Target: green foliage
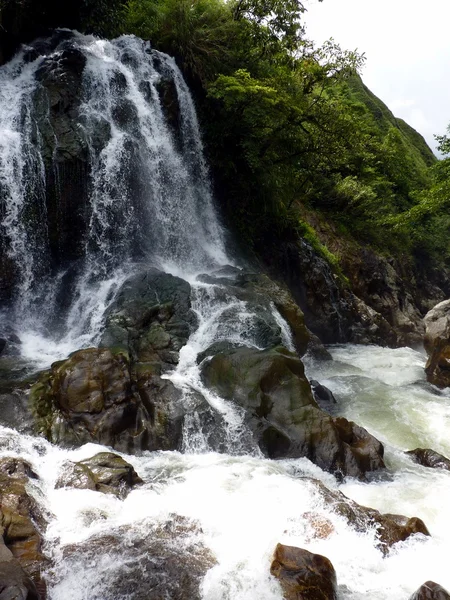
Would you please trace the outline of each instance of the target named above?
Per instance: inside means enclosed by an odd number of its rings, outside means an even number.
[[[150,40],[155,47],[174,56],[185,70],[202,82],[216,75],[231,60],[229,48],[236,34],[230,6],[225,2],[206,0],[131,0],[128,4],[124,19],[124,30]]]

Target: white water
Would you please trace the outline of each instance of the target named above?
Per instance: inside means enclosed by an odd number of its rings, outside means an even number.
[[[222,230],[215,215],[196,113],[189,91],[173,59],[150,49],[149,45],[134,37],[125,37],[109,42],[77,34],[70,44],[87,58],[82,81],[82,97],[77,126],[88,148],[90,172],[87,225],[84,254],[72,290],[68,291],[64,272],[51,273],[46,223],[45,172],[38,122],[43,117],[34,106],[34,96],[41,88],[35,77],[42,64],[56,64],[67,43],[30,63],[20,53],[9,66],[0,68],[0,230],[9,258],[19,271],[11,309],[5,316],[6,323],[13,326],[21,339],[23,356],[41,368],[79,348],[95,344],[101,330],[103,315],[126,276],[132,274],[143,262],[182,273],[184,277],[226,264]],[[171,85],[180,108],[178,134],[173,133],[158,94],[158,85]],[[60,315],[59,298],[71,293],[69,305]]]
[[[101,566],[107,558],[66,563],[60,557],[65,546],[81,542],[94,535],[111,533],[119,526],[126,525],[131,536],[143,534],[157,523],[164,523],[173,513],[200,522],[203,542],[214,554],[218,564],[207,573],[202,589],[204,600],[282,600],[277,582],[269,574],[272,553],[277,542],[298,546],[327,556],[336,568],[341,600],[405,600],[429,578],[450,589],[450,574],[446,565],[450,549],[450,473],[418,466],[401,452],[421,444],[450,454],[450,443],[441,437],[442,428],[450,418],[448,398],[423,385],[423,356],[409,349],[392,350],[375,347],[348,346],[332,349],[335,362],[309,366],[311,373],[334,391],[344,412],[384,440],[390,477],[367,484],[347,480],[339,489],[358,502],[381,510],[423,518],[432,534],[431,538],[416,536],[396,545],[386,558],[374,545],[374,532],[358,533],[323,504],[314,486],[305,477],[318,478],[331,488],[338,488],[335,479],[305,459],[273,461],[250,455],[238,456],[211,453],[183,454],[174,452],[148,453],[141,457],[126,456],[146,483],[135,490],[124,501],[95,492],[53,488],[65,459],[80,460],[93,455],[100,448],[90,444],[75,451],[64,451],[39,440],[18,435],[10,430],[0,430],[1,455],[19,455],[29,460],[42,478],[36,495],[52,516],[47,534],[47,552],[61,560],[50,579],[52,600],[123,600],[104,594]],[[331,521],[334,531],[328,539],[317,539],[305,513],[320,515]],[[179,372],[188,372],[190,361],[184,356]]]

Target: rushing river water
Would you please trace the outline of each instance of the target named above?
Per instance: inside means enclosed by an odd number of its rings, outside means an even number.
[[[301,547],[329,557],[337,572],[341,600],[404,600],[425,581],[430,579],[450,588],[447,559],[450,548],[450,473],[422,467],[412,462],[402,451],[420,446],[431,447],[449,456],[450,443],[445,434],[450,418],[449,397],[426,384],[423,374],[424,356],[408,348],[394,350],[370,346],[339,346],[331,349],[335,361],[307,365],[309,374],[333,390],[338,400],[336,410],[367,428],[385,443],[388,473],[366,484],[347,479],[340,487],[332,477],[305,459],[273,461],[253,455],[233,455],[202,452],[195,453],[161,452],[126,457],[145,482],[124,500],[87,490],[55,489],[55,483],[66,460],[78,460],[92,456],[100,448],[91,444],[72,451],[62,450],[43,441],[3,429],[1,435],[2,456],[20,456],[29,460],[41,478],[34,492],[51,516],[46,536],[48,552],[58,564],[50,577],[50,599],[58,600],[118,600],[107,584],[107,573],[125,568],[128,560],[125,546],[122,566],[106,556],[66,561],[63,548],[84,541],[94,535],[111,532],[123,525],[135,536],[176,514],[200,522],[203,541],[218,561],[203,581],[202,591],[204,600],[281,600],[279,585],[269,574],[272,553],[277,542]],[[355,501],[382,511],[422,517],[431,532],[431,538],[416,535],[396,545],[386,558],[374,545],[375,532],[358,533],[323,503],[309,477],[319,479],[332,489],[338,488]],[[324,515],[333,525],[333,531],[327,539],[315,539],[304,513]]]

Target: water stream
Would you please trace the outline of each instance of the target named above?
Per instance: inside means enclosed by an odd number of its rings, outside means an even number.
[[[48,552],[59,562],[50,579],[52,600],[117,600],[104,578],[105,569],[121,570],[127,563],[126,544],[122,562],[106,565],[107,557],[72,560],[61,558],[64,547],[83,542],[92,536],[111,533],[121,526],[126,526],[132,537],[139,537],[157,523],[163,523],[173,514],[200,522],[203,541],[217,559],[217,565],[208,572],[202,587],[203,599],[211,600],[282,600],[278,584],[268,573],[275,543],[280,542],[305,548],[329,557],[337,572],[341,600],[404,600],[426,580],[433,579],[450,588],[447,559],[450,548],[450,474],[444,471],[427,469],[412,462],[403,452],[420,444],[450,454],[450,444],[442,434],[450,415],[449,399],[426,384],[420,368],[424,363],[422,355],[409,349],[393,350],[375,347],[346,346],[332,349],[335,361],[319,366],[309,365],[310,373],[328,384],[338,397],[338,411],[356,419],[385,442],[389,475],[368,484],[348,480],[338,488],[359,503],[384,511],[420,516],[426,523],[433,537],[414,536],[395,546],[386,558],[374,547],[375,532],[358,533],[323,503],[308,478],[313,477],[335,489],[339,486],[332,477],[305,459],[272,461],[250,454],[237,456],[204,452],[169,452],[147,453],[140,457],[126,456],[146,483],[123,500],[86,490],[54,489],[55,482],[67,459],[78,460],[92,456],[100,448],[91,444],[74,451],[62,450],[42,441],[2,429],[0,439],[3,456],[20,456],[30,461],[41,478],[35,493],[52,516],[46,536]],[[333,531],[328,539],[316,539],[305,513],[320,514],[332,523]]]

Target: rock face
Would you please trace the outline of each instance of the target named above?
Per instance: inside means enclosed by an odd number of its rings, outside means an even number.
[[[326,557],[312,553],[304,549],[278,544],[275,551],[270,571],[272,575],[279,579],[286,600],[337,600],[336,574],[332,564]]]
[[[106,314],[106,327],[99,345],[127,351],[134,363],[153,365],[159,370],[172,367],[178,363],[179,351],[196,325],[196,317],[191,309],[190,286],[186,281],[154,269],[131,277],[123,285],[114,302]]]
[[[215,559],[203,543],[202,533],[197,523],[178,516],[174,516],[160,526],[144,522],[135,527],[131,526],[119,528],[107,535],[93,537],[83,543],[66,547],[63,551],[63,557],[67,571],[78,575],[81,580],[87,579],[89,586],[85,593],[101,598],[122,598],[131,597],[135,600],[160,600],[167,597],[173,600],[201,600],[200,586],[205,574],[215,563]],[[98,569],[97,560],[99,554],[107,553],[109,558],[104,570]]]
[[[245,409],[247,423],[263,453],[270,458],[293,457],[307,457],[321,467],[339,476],[346,475],[362,478],[367,471],[383,468],[383,446],[364,429],[343,418],[333,418],[320,410],[312,395],[309,384],[305,376],[302,362],[293,354],[282,348],[259,351],[251,348],[241,347],[218,352],[202,364],[202,375],[204,383],[223,398],[234,401]]]
[[[332,267],[304,239],[288,239],[266,244],[259,252],[268,270],[270,276],[285,283],[305,315],[305,322],[309,329],[325,343],[347,342],[376,344],[394,347],[421,344],[424,329],[422,319],[430,307],[450,296],[449,273],[445,271],[434,272],[430,267],[421,271],[416,267],[403,264],[401,260],[383,257],[372,250],[344,238],[336,228],[326,220],[321,221],[317,214],[304,214],[305,219],[313,226],[321,242],[339,258],[340,267],[345,280],[333,271]]]
[[[0,546],[0,582],[6,588],[22,594],[17,596],[11,595],[4,598],[27,598],[32,599],[45,596],[45,585],[41,578],[41,571],[47,562],[42,552],[42,542],[41,533],[45,527],[45,520],[34,499],[27,493],[26,486],[29,479],[36,479],[36,475],[32,470],[29,464],[20,459],[10,458],[0,459],[0,511],[1,525],[0,532],[4,540]],[[38,597],[37,588],[40,593]]]
[[[55,487],[73,487],[79,489],[87,489],[116,495],[121,498],[126,497],[131,489],[142,481],[132,466],[119,456],[111,453],[104,452],[98,454],[91,458],[75,463],[66,463],[64,472],[57,482]]]
[[[145,449],[177,449],[181,433],[181,417],[177,401],[180,395],[169,382],[153,381],[150,367],[138,382],[132,375],[130,361],[123,353],[114,354],[108,349],[92,348],[76,352],[67,360],[53,365],[50,372],[44,374],[31,390],[30,399],[36,415],[39,432],[52,442],[67,445],[81,445],[88,442],[94,442],[110,446],[124,452],[134,452]]]
[[[431,581],[428,581],[420,587],[410,598],[409,600],[450,600],[450,595],[443,587],[436,583]]]
[[[195,316],[190,307],[190,285],[182,279],[154,270],[130,278],[126,281],[106,316],[106,326],[101,343],[110,348],[93,348],[76,352],[68,360],[53,364],[49,372],[43,374],[31,390],[30,398],[37,420],[38,430],[53,442],[69,445],[79,445],[91,441],[110,446],[118,450],[131,453],[142,450],[174,450],[180,446],[184,411],[180,393],[170,381],[161,378],[162,374],[177,365],[179,351],[186,342],[196,323]]]
[[[425,332],[424,345],[428,355],[428,360],[425,369],[428,381],[433,384],[441,388],[450,386],[450,300],[445,300],[437,305],[426,314],[424,321],[426,330]]]
[[[0,544],[0,597],[6,600],[43,600],[43,596],[39,595],[34,583],[22,568],[19,562],[5,545]]]
[[[438,453],[430,449],[418,448],[413,450],[406,452],[414,461],[426,467],[435,468],[440,468],[446,470],[450,470],[450,460]]]
[[[409,518],[403,515],[383,514],[373,509],[359,505],[345,496],[342,492],[330,490],[317,480],[310,480],[320,497],[331,510],[346,519],[348,523],[358,531],[364,532],[375,526],[379,549],[386,555],[392,546],[398,542],[403,541],[415,534],[430,535],[426,526],[420,518],[414,517]]]

